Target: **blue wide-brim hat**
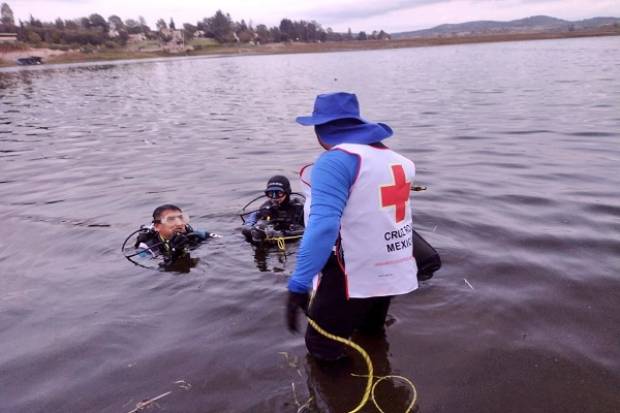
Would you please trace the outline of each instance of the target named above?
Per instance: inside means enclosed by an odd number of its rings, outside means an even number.
[[[381,123],[374,123],[366,120],[360,116],[359,103],[355,94],[343,92],[321,94],[316,97],[312,116],[302,116],[295,118],[298,123],[305,126],[315,125],[315,129],[321,140],[328,144],[349,143],[357,143],[368,144],[378,142],[392,135],[393,131],[388,125]]]

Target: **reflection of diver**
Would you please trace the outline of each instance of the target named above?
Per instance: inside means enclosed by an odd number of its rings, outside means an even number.
[[[191,259],[189,251],[208,239],[219,235],[203,230],[194,230],[189,224],[189,219],[178,206],[167,204],[155,209],[153,213],[153,224],[148,227],[144,227],[133,233],[126,239],[123,245],[123,252],[128,241],[133,235],[138,234],[134,243],[135,253],[124,255],[131,261],[137,264],[131,257],[150,258],[162,258],[161,267],[167,270],[186,272],[197,263],[197,259]]]
[[[289,255],[293,253],[277,249],[269,245],[255,244],[254,247],[254,261],[259,271],[264,272],[270,272],[269,263],[272,263],[272,267],[271,271],[276,272],[283,272]]]
[[[361,377],[352,374],[367,375],[367,368],[362,358],[357,354],[352,354],[350,358],[344,358],[338,363],[325,363],[309,355],[306,358],[308,391],[313,400],[313,407],[319,412],[346,412],[350,411],[359,404],[364,394],[367,376]],[[384,335],[376,336],[368,336],[360,334],[355,334],[353,340],[365,349],[371,358],[374,369],[373,377],[380,377],[388,376],[392,374],[389,358],[389,344]],[[410,403],[413,396],[411,388],[401,385],[398,381],[386,380],[378,384],[375,393],[376,401],[384,412],[395,412],[404,411],[405,407]]]
[[[274,242],[282,243],[287,241],[300,239],[303,234],[304,228],[303,196],[292,192],[289,180],[285,176],[277,175],[269,179],[264,195],[270,198],[257,210],[246,212],[246,208],[263,197],[261,196],[253,200],[244,207],[241,216],[243,223],[242,232],[247,241],[256,244]]]

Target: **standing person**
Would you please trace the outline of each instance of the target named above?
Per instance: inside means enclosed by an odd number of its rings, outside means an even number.
[[[386,147],[382,142],[394,133],[386,124],[370,122],[360,117],[358,100],[354,94],[341,92],[316,96],[313,115],[296,118],[297,122],[306,126],[313,125],[320,145],[326,150],[317,159],[310,172],[310,179],[304,174],[309,168],[302,169],[302,180],[310,189],[305,205],[309,210],[309,218],[298,255],[296,267],[288,283],[289,296],[286,308],[287,322],[290,331],[297,331],[297,317],[300,309],[307,311],[309,316],[328,332],[343,337],[350,337],[354,331],[369,334],[383,334],[385,320],[392,296],[409,293],[418,287],[416,262],[412,253],[412,217],[409,196],[415,173],[415,167],[412,161]],[[332,362],[345,357],[343,345],[321,335],[309,325],[304,338],[310,354],[319,361]],[[312,302],[308,310],[309,292],[314,275],[318,275],[318,282]]]

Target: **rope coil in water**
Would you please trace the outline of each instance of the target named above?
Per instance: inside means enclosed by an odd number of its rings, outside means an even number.
[[[411,401],[404,413],[408,413],[412,411],[417,400],[417,391],[413,382],[405,377],[396,375],[380,376],[373,376],[374,368],[370,357],[366,351],[360,346],[354,342],[350,340],[330,333],[321,328],[315,321],[308,317],[308,323],[318,332],[322,335],[330,339],[346,345],[354,349],[360,353],[366,364],[368,369],[368,375],[352,375],[358,377],[367,377],[366,387],[362,398],[359,404],[352,410],[347,413],[355,413],[360,411],[367,403],[370,397],[379,412],[386,413],[381,408],[378,403],[375,396],[375,391],[377,386],[381,381],[389,379],[400,379],[404,381],[411,387],[413,396]],[[373,385],[373,381],[374,377],[378,379]]]
[[[265,238],[265,241],[276,241],[278,247],[280,251],[284,251],[286,248],[285,240],[293,240],[298,239],[302,237],[302,235],[295,235],[293,236],[287,236],[271,237]]]

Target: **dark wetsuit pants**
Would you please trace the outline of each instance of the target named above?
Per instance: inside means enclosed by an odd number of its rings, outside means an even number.
[[[346,338],[350,338],[354,331],[370,335],[383,334],[385,321],[392,297],[351,298],[347,298],[345,276],[338,263],[336,256],[332,254],[322,271],[320,282],[309,308],[309,316],[314,320],[325,330],[333,334]],[[344,345],[340,343],[325,337],[309,325],[307,329],[305,338],[307,347],[311,355],[320,360],[330,361],[339,359],[344,356]]]

